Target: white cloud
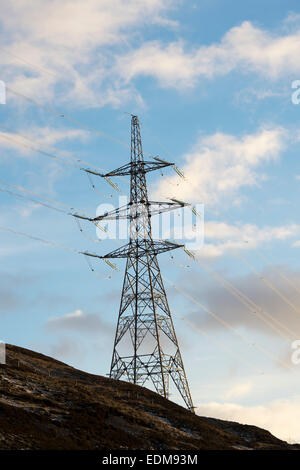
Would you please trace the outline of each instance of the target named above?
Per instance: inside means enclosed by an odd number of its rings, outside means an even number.
[[[32,126],[28,128],[21,129],[17,132],[10,132],[2,131],[0,126],[0,146],[9,149],[18,150],[18,154],[24,155],[31,159],[36,157],[28,147],[41,148],[38,146],[50,146],[61,142],[75,139],[77,140],[84,141],[89,138],[89,133],[79,129],[72,130],[74,129],[63,128],[57,129],[48,127],[40,127]]]
[[[159,41],[153,41],[142,44],[140,48],[129,53],[119,58],[118,67],[124,79],[130,80],[134,77],[141,75],[155,77],[162,86],[181,88],[194,86],[200,77],[211,78],[218,75],[223,75],[235,70],[246,72],[254,72],[270,79],[275,79],[283,75],[294,73],[296,76],[300,71],[300,63],[296,60],[300,44],[300,28],[284,35],[274,35],[269,32],[254,26],[251,22],[245,21],[241,25],[231,28],[223,37],[220,42],[207,46],[201,45],[197,48],[188,48],[181,40],[166,45]]]
[[[141,29],[153,24],[163,27],[173,27],[176,23],[164,17],[164,13],[177,4],[177,0],[100,0],[87,0],[83,2],[79,0],[52,1],[38,0],[18,0],[1,5],[2,32],[0,36],[2,47],[0,62],[3,68],[4,78],[12,89],[31,96],[37,96],[41,99],[54,101],[75,100],[78,105],[87,106],[102,106],[108,103],[114,106],[134,95],[130,86],[124,87],[115,76],[113,82],[111,69],[115,47],[128,47],[130,41]]]
[[[233,403],[220,403],[214,402],[199,405],[196,411],[198,415],[218,418],[231,421],[235,421],[244,424],[254,425],[268,430],[274,435],[279,438],[291,442],[300,442],[300,430],[299,426],[300,414],[300,396],[295,397],[295,398],[276,400],[261,406],[245,406]]]
[[[186,178],[185,180],[181,180],[178,186],[178,176],[165,178],[155,190],[157,197],[165,196],[167,191],[174,191],[173,197],[191,202],[216,203],[220,199],[233,194],[242,187],[256,185],[264,178],[255,171],[263,164],[276,160],[283,149],[285,132],[281,127],[271,129],[262,129],[253,134],[249,134],[239,138],[232,135],[221,133],[200,137],[191,151],[183,156],[184,162],[182,169]]]
[[[137,47],[132,46],[134,40],[147,26],[156,25],[162,28],[172,28],[178,24],[164,15],[178,5],[178,0],[91,0],[81,1],[37,0],[31,1],[18,0],[2,5],[1,63],[5,79],[11,88],[30,96],[38,96],[41,101],[62,102],[74,102],[81,106],[103,106],[107,104],[116,107],[129,100],[142,104],[142,98],[133,85],[134,78],[140,76],[154,76],[162,86],[184,89],[195,86],[201,77],[211,78],[237,70],[243,72],[254,72],[269,78],[274,79],[288,73],[300,74],[300,64],[296,59],[300,43],[300,28],[294,25],[284,34],[276,35],[255,26],[248,21],[230,29],[219,42],[208,45],[190,46],[181,39],[175,42],[164,43],[158,40],[143,42],[142,36]],[[263,92],[263,97],[273,95],[271,91]]]
[[[254,224],[243,224],[231,225],[225,222],[207,221],[204,226],[204,244],[198,252],[198,255],[202,257],[217,257],[236,250],[248,250],[259,246],[266,242],[279,241],[283,241],[300,235],[300,225],[294,224],[279,226],[268,226],[261,228]],[[297,247],[297,241],[292,245]]]

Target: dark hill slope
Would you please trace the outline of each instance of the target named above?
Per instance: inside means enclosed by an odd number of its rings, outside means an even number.
[[[200,417],[144,388],[102,377],[82,372],[56,360],[38,353],[7,344],[7,365],[0,365],[0,449],[152,449],[156,450],[177,449],[241,449],[245,448],[266,449],[300,449],[300,446],[291,446],[273,436],[268,432],[253,426],[248,426]]]

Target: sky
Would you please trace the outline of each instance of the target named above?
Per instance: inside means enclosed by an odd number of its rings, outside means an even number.
[[[198,414],[257,425],[290,442],[300,442],[299,346],[300,334],[300,226],[298,212],[300,173],[299,163],[300,129],[299,79],[300,15],[299,2],[271,0],[226,0],[84,0],[13,0],[1,5],[0,34],[0,79],[6,86],[6,104],[0,104],[1,189],[0,232],[0,311],[3,341],[32,349],[52,356],[88,372],[105,375],[109,370],[125,262],[121,261],[116,272],[99,260],[93,261],[93,273],[83,256],[64,247],[104,254],[123,244],[124,240],[98,240],[94,226],[82,221],[81,232],[73,217],[8,193],[21,187],[44,198],[51,205],[70,212],[70,207],[92,215],[106,207],[117,207],[129,188],[127,180],[115,180],[122,194],[96,175],[91,181],[73,158],[88,162],[86,166],[110,170],[127,163],[130,156],[130,113],[139,115],[145,157],[152,155],[174,162],[186,177],[182,180],[171,168],[148,177],[150,196],[163,200],[172,197],[204,207],[204,241],[195,247],[196,261],[191,260],[181,249],[159,257],[160,264],[191,390]],[[55,242],[65,247],[53,246],[3,230],[3,227]],[[181,403],[175,393],[170,397]],[[19,194],[33,197],[22,190]]]

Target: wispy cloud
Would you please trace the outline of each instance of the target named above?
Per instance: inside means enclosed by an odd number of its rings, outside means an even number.
[[[190,47],[181,40],[172,43],[164,44],[159,41],[146,42],[139,48],[119,58],[118,67],[124,79],[128,81],[137,76],[143,75],[156,78],[162,86],[182,89],[195,86],[200,78],[212,78],[216,76],[224,75],[236,70],[246,73],[254,73],[273,80],[287,74],[299,74],[300,70],[299,62],[295,60],[300,44],[300,28],[290,33],[275,35],[266,30],[256,27],[248,20],[239,25],[230,29],[219,42],[206,46],[202,45]]]
[[[254,224],[231,224],[224,222],[206,221],[204,229],[205,233],[205,238],[204,245],[198,250],[197,254],[201,257],[205,257],[212,258],[221,256],[228,253],[233,253],[240,250],[244,251],[258,247],[262,245],[276,241],[283,241],[292,239],[299,236],[300,232],[300,225],[296,224],[292,224],[279,226],[273,226],[259,227]],[[292,245],[297,247],[297,241]]]
[[[12,3],[7,1],[2,10],[2,35],[1,40],[2,48],[0,61],[5,71],[5,80],[19,92],[33,96],[39,96],[42,100],[63,101],[76,100],[77,105],[88,106],[118,105],[129,97],[134,97],[130,86],[123,86],[117,78],[112,82],[112,63],[114,55],[114,48],[126,46],[139,30],[150,25],[158,25],[162,27],[173,27],[177,24],[165,16],[166,12],[179,2],[175,0],[145,0],[141,2],[137,0],[88,0],[84,2],[78,0],[61,2],[57,0],[51,1],[37,0],[29,2],[18,0]]]
[[[255,133],[238,137],[233,135],[221,133],[200,137],[190,152],[183,155],[184,163],[182,167],[186,180],[181,180],[179,186],[177,177],[166,178],[156,189],[157,196],[166,195],[167,191],[177,193],[173,195],[185,201],[211,203],[215,203],[227,196],[233,196],[240,188],[257,185],[265,176],[257,171],[262,165],[277,159],[285,144],[285,129],[277,128],[260,129]]]

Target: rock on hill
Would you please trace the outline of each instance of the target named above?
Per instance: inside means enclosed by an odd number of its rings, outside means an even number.
[[[300,449],[300,445],[292,446],[276,438],[266,431],[256,427],[196,416],[179,406],[142,387],[82,372],[54,359],[35,352],[7,344],[7,365],[0,365],[0,449],[67,449],[71,450],[86,449],[137,449],[160,450],[229,449]]]

